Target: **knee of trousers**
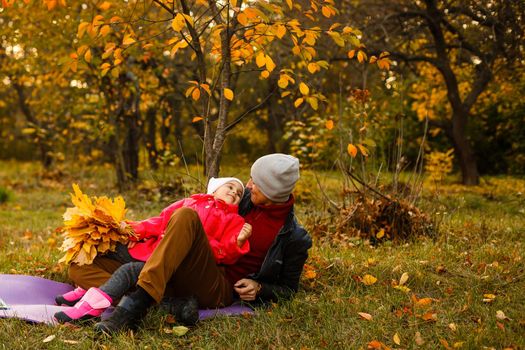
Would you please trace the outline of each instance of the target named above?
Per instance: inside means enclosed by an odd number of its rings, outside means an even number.
[[[201,222],[197,212],[191,208],[186,207],[182,207],[174,211],[171,216],[169,221],[178,220],[187,220],[191,222],[195,222],[197,221]]]

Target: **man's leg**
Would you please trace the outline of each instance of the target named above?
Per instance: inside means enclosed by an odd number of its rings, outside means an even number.
[[[177,296],[195,296],[199,302],[199,306],[212,308],[231,304],[233,290],[231,285],[224,276],[221,270],[217,265],[207,237],[205,233],[197,213],[193,210],[188,208],[182,208],[174,212],[167,227],[163,238],[145,265],[139,277],[138,285],[144,289],[156,302],[160,302],[165,293],[166,287]]]

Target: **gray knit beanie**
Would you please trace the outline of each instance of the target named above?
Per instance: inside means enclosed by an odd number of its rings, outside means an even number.
[[[272,201],[280,203],[287,201],[294,188],[295,185],[299,178],[299,160],[292,156],[280,153],[275,153],[264,156],[256,160],[251,167],[251,176],[255,184],[266,197]]]

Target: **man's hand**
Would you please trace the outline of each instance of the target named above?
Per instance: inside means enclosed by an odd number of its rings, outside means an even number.
[[[237,244],[240,248],[251,235],[252,233],[252,227],[250,224],[246,223],[245,223],[242,228],[237,238]]]
[[[256,281],[251,279],[241,279],[235,283],[234,288],[239,295],[241,299],[247,301],[251,301],[255,300],[258,293],[262,287],[262,285]]]

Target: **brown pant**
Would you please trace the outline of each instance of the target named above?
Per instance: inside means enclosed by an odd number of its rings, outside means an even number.
[[[224,276],[223,271],[217,264],[205,233],[197,213],[193,210],[188,208],[181,208],[174,212],[165,230],[165,235],[144,266],[139,277],[138,284],[159,303],[165,294],[171,296],[196,296],[200,307],[212,308],[231,304],[233,290],[232,286]],[[118,261],[104,256],[95,257],[93,264],[80,266],[73,263],[69,268],[69,277],[79,286],[85,289],[92,287],[98,287],[108,280],[112,273],[122,264]]]

